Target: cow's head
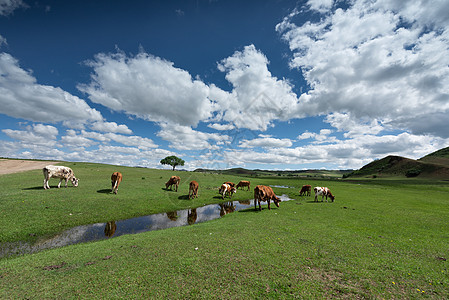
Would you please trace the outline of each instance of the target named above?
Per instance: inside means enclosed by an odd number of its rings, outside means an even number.
[[[231,187],[231,194],[237,193],[235,192],[237,191],[235,187]]]
[[[72,177],[71,180],[73,186],[76,187],[78,186],[79,181],[80,180],[74,177]]]
[[[279,207],[279,204],[282,200],[276,196],[273,196],[272,199],[273,200],[275,205],[278,207]]]
[[[334,197],[331,193],[329,196],[332,202],[334,202],[335,196]]]

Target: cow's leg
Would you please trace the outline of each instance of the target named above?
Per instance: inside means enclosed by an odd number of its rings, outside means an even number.
[[[268,209],[271,210],[270,203],[271,202],[270,199],[267,200],[268,204]]]
[[[44,189],[49,189],[48,184],[48,183],[47,179],[44,179]]]
[[[59,185],[58,183],[58,188],[60,188],[61,183],[63,179],[64,178],[60,178]]]

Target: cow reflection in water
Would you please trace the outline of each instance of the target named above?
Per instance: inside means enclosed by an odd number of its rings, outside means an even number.
[[[233,202],[224,202],[226,203],[221,203],[219,204],[220,208],[220,217],[221,217],[227,214],[231,213],[235,211],[235,205],[234,207]]]
[[[197,219],[197,213],[196,208],[189,210],[187,220],[189,225],[191,225],[195,223]]]
[[[116,221],[109,221],[111,222],[107,222],[104,230],[105,236],[110,237],[112,237],[114,234],[116,230],[117,226],[115,222]]]
[[[239,204],[246,205],[251,205],[251,200],[246,200],[244,201],[239,201],[238,200]]]
[[[172,221],[177,221],[178,218],[177,211],[173,211],[171,212],[166,212],[168,218]]]

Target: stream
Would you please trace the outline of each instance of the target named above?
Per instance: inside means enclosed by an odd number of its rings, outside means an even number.
[[[23,242],[0,243],[0,258],[15,255],[29,254],[41,251],[47,249],[56,248],[86,242],[98,241],[127,234],[135,234],[149,231],[158,230],[194,224],[216,219],[233,212],[254,207],[254,200],[249,200],[245,201],[231,201],[218,204],[212,204],[201,207],[170,212],[149,215],[123,220],[79,226],[69,229],[50,238],[40,238],[35,243]],[[287,201],[292,200],[285,194],[279,197],[283,201]]]

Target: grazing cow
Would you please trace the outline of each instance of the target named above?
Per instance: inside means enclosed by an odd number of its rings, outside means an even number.
[[[249,192],[250,188],[250,181],[241,181],[237,184],[236,188],[237,188],[241,187],[243,190],[243,187],[247,187],[249,189],[247,189]]]
[[[198,189],[199,185],[198,182],[194,181],[191,181],[189,185],[189,199],[190,199],[198,197]]]
[[[232,194],[235,193],[236,193],[236,188],[227,183],[223,183],[219,190],[219,192],[222,196],[223,200],[227,194],[230,197],[228,198],[232,198]]]
[[[317,197],[320,196],[322,197],[322,203],[325,196],[326,199],[326,202],[328,202],[327,198],[329,197],[332,201],[333,203],[335,198],[327,187],[315,187],[314,190],[315,194],[315,198],[314,201],[317,202],[319,202],[318,201]]]
[[[166,188],[167,190],[169,186],[172,191],[172,186],[175,185],[175,189],[176,193],[178,191],[178,187],[180,182],[180,177],[178,176],[171,176],[171,177],[167,183],[166,181]]]
[[[224,184],[227,184],[234,188],[235,187],[235,183],[227,181],[228,182],[224,182]]]
[[[78,186],[79,179],[76,178],[73,171],[69,167],[49,165],[43,168],[44,180],[44,189],[50,189],[48,182],[50,178],[60,178],[60,181],[57,188],[61,188],[60,187],[62,180],[65,180],[65,187],[67,187],[68,180],[70,180],[73,186],[76,187]]]
[[[123,177],[121,173],[119,172],[114,172],[111,176],[111,182],[112,186],[111,191],[112,193],[117,194],[119,185],[121,182]]]
[[[299,193],[300,196],[311,196],[311,185],[303,185]]]
[[[257,209],[257,202],[259,206],[259,210],[263,210],[261,208],[261,203],[259,202],[265,201],[269,202],[268,203],[268,209],[271,210],[270,204],[270,200],[273,200],[274,203],[278,208],[281,201],[274,193],[271,187],[268,186],[258,185],[254,188],[254,204],[256,211]]]

